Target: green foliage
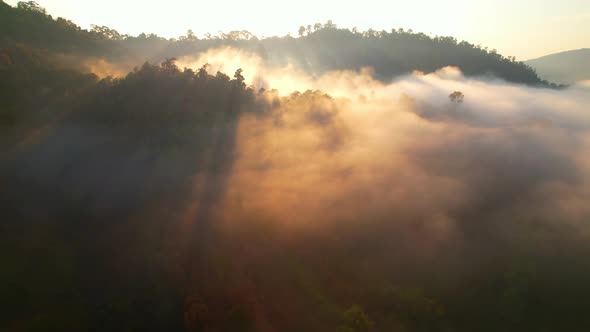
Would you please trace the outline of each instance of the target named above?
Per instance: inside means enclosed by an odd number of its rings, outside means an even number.
[[[117,31],[108,27],[105,26],[91,25],[91,32],[99,36],[100,38],[112,40],[121,40],[127,37],[126,35],[122,35]]]
[[[339,330],[341,332],[368,332],[372,330],[373,323],[363,309],[358,305],[354,305],[349,308],[343,313],[343,324]]]
[[[0,49],[0,96],[3,106],[0,110],[0,126],[16,124],[50,105],[75,95],[86,88],[97,82],[97,77],[93,74],[85,74],[69,68],[50,53],[33,49],[21,44],[11,48]]]
[[[438,300],[428,295],[422,288],[408,287],[394,287],[390,286],[385,288],[377,298],[376,306],[379,310],[387,319],[390,323],[389,324],[408,331],[440,331],[445,329],[446,325],[444,320],[445,316],[445,308]]]
[[[260,53],[265,58],[274,59],[272,65],[285,65],[290,58],[299,61],[300,66],[312,72],[349,69],[356,70],[366,66],[372,66],[378,79],[388,81],[397,76],[411,73],[416,70],[428,73],[446,66],[457,66],[468,76],[492,75],[513,82],[534,85],[558,87],[540,79],[532,68],[510,56],[505,57],[492,50],[450,37],[437,36],[433,37],[424,34],[402,29],[387,31],[339,29],[332,21],[300,27],[298,31],[300,38],[282,37],[259,39],[247,30],[232,31],[214,36],[207,33],[205,39],[198,39],[191,30],[177,40],[167,40],[152,34],[133,37],[122,34],[108,27],[93,25],[91,31],[82,30],[70,21],[60,18],[53,20],[37,4],[29,2],[15,9],[7,5],[0,7],[0,21],[4,27],[0,31],[0,47],[18,42],[56,51],[109,57],[115,59],[129,58],[146,60],[155,57],[178,57],[222,46],[230,46]]]
[[[17,8],[21,10],[28,11],[45,15],[47,11],[36,2],[35,1],[31,1],[23,2],[25,1],[21,1],[17,3]]]
[[[429,73],[446,66],[457,66],[468,76],[492,75],[513,82],[535,85],[542,85],[541,81],[532,68],[510,57],[504,57],[494,52],[455,38],[438,36],[434,37],[408,30],[375,31],[371,29],[361,32],[355,29],[338,29],[334,24],[319,25],[315,31],[307,31],[307,35],[292,42],[285,39],[269,39],[264,44],[266,49],[284,55],[308,60],[309,69],[317,70],[358,69],[364,66],[373,66],[378,79],[389,80],[393,77],[417,70]]]
[[[235,80],[219,72],[215,76],[207,74],[204,68],[196,73],[191,70],[179,71],[174,58],[168,58],[158,66],[147,63],[127,75],[123,80],[103,80],[92,92],[93,97],[85,102],[84,112],[79,113],[71,120],[81,123],[102,128],[132,138],[160,146],[176,146],[192,138],[195,126],[214,121],[235,119],[241,112],[251,111],[255,101],[254,92],[246,86],[241,75],[241,69],[237,71]]]
[[[3,3],[0,3],[0,47],[12,47],[16,44],[26,44],[33,48],[37,48],[62,52],[72,52],[78,54],[90,54],[111,53],[113,49],[117,47],[116,45],[110,46],[98,35],[82,29],[71,21],[61,18],[55,20],[41,7],[35,2],[19,2],[17,8],[13,8]]]

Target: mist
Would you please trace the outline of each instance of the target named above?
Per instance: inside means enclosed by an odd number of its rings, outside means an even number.
[[[588,167],[584,153],[587,147],[589,89],[581,85],[562,90],[530,88],[506,83],[498,79],[465,78],[458,68],[447,67],[428,75],[418,73],[384,84],[372,78],[370,69],[332,72],[318,76],[305,73],[291,66],[280,68],[267,68],[261,58],[232,49],[222,49],[201,55],[194,61],[179,59],[180,65],[205,64],[211,73],[244,68],[245,80],[253,86],[266,89],[258,98],[268,109],[267,113],[242,116],[237,127],[236,149],[225,204],[239,204],[225,209],[242,215],[250,210],[267,212],[275,222],[292,225],[337,223],[341,220],[362,223],[376,215],[387,216],[387,223],[419,222],[428,228],[429,220],[446,220],[445,231],[461,232],[461,224],[468,216],[472,224],[487,223],[486,219],[510,215],[514,220],[506,223],[518,223],[517,219],[535,219],[581,227],[589,212],[585,207]],[[454,91],[460,91],[466,96],[463,103],[452,102],[448,96]]]
[[[469,283],[496,269],[513,272],[527,279],[525,288],[541,298],[553,293],[560,275],[581,274],[582,265],[565,263],[580,259],[588,249],[589,186],[588,137],[590,91],[586,85],[576,85],[562,90],[531,88],[491,78],[466,78],[458,68],[447,67],[427,75],[418,72],[385,84],[373,78],[370,70],[329,72],[323,75],[308,74],[293,67],[268,68],[260,58],[228,48],[198,56],[195,63],[208,63],[210,72],[244,67],[246,80],[255,87],[266,89],[258,96],[268,109],[264,114],[250,114],[242,116],[237,127],[235,158],[215,214],[226,233],[243,232],[252,224],[267,230],[264,247],[275,235],[280,243],[289,243],[317,268],[327,261],[345,260],[377,279],[386,276],[403,284],[424,283],[444,293],[455,283]],[[262,260],[259,250],[248,247],[236,251],[237,260]],[[355,272],[346,269],[347,276],[326,272],[326,278],[354,279]],[[448,95],[458,90],[465,95],[463,102],[453,102]],[[514,304],[496,299],[486,305],[493,306],[501,302],[505,311]]]
[[[276,58],[244,49],[224,46],[164,60],[161,65],[143,64],[132,69],[130,60],[116,61],[102,56],[60,58],[88,72],[83,85],[74,79],[61,98],[43,99],[0,140],[8,148],[0,157],[1,200],[5,246],[20,254],[6,263],[10,282],[2,289],[13,302],[11,326],[27,326],[31,315],[50,326],[77,328],[210,331],[457,331],[584,330],[590,323],[583,310],[590,304],[589,272],[590,160],[586,153],[590,148],[590,86],[585,82],[559,89],[511,83],[493,75],[465,75],[459,67],[449,66],[427,73],[419,72],[385,79],[371,66],[338,70],[315,67],[303,58]],[[58,89],[43,81],[40,88],[27,90],[21,96],[45,96]],[[351,329],[351,322],[362,320],[366,329]],[[15,82],[35,75],[13,75]],[[49,315],[41,315],[56,302]]]

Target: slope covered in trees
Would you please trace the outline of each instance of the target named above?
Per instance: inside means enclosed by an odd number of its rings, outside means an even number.
[[[577,263],[587,258],[584,241],[566,227],[552,232],[554,225],[515,218],[515,224],[498,225],[498,220],[488,215],[502,198],[453,208],[459,226],[470,238],[433,256],[421,256],[421,246],[431,242],[414,213],[396,215],[396,208],[378,207],[356,196],[339,209],[370,209],[359,216],[345,214],[332,221],[334,209],[321,192],[331,184],[322,180],[312,189],[310,210],[282,211],[294,219],[309,213],[316,202],[322,202],[321,214],[315,216],[319,232],[293,229],[285,233],[272,217],[247,208],[261,196],[256,186],[241,184],[237,161],[254,152],[246,180],[260,171],[273,182],[271,170],[302,169],[304,175],[294,181],[306,183],[313,174],[305,169],[326,155],[330,166],[346,150],[349,130],[339,120],[344,103],[315,90],[279,97],[272,92],[255,91],[245,86],[240,70],[234,76],[179,69],[171,58],[158,66],[146,64],[121,79],[98,79],[81,75],[72,81],[70,71],[52,71],[52,80],[70,86],[49,89],[56,100],[33,94],[28,95],[43,105],[44,112],[36,113],[30,99],[18,98],[12,102],[31,110],[26,120],[19,121],[18,143],[1,154],[0,181],[3,187],[0,232],[2,273],[0,291],[4,300],[0,318],[0,327],[12,331],[150,330],[223,331],[267,331],[270,327],[283,331],[485,331],[560,328],[582,332],[590,323],[582,311],[590,302],[590,290],[587,286],[588,269]],[[26,66],[8,65],[15,72],[43,78],[47,71],[31,72],[31,59]],[[512,162],[527,163],[527,158],[496,165],[503,177],[511,176]],[[510,194],[511,189],[526,198],[526,190],[502,188],[497,194],[485,184],[490,196]],[[297,186],[270,193],[288,199]],[[243,199],[231,199],[234,188],[241,187],[247,192]],[[349,168],[337,171],[334,182],[349,178]],[[248,136],[243,136],[245,118],[253,122]],[[562,253],[546,252],[546,239]],[[436,160],[427,167],[441,167],[440,156]],[[293,130],[292,141],[281,138]],[[0,140],[8,140],[5,125]],[[290,164],[300,154],[301,165]],[[243,150],[249,141],[255,150]],[[268,180],[253,177],[258,184]]]
[[[161,61],[166,58],[193,54],[222,46],[230,46],[255,52],[267,59],[271,64],[282,65],[293,60],[302,68],[313,73],[321,73],[331,70],[357,70],[367,66],[374,67],[377,78],[387,82],[398,76],[411,73],[416,70],[428,73],[447,66],[458,66],[468,76],[495,76],[511,82],[533,85],[546,85],[530,67],[512,57],[505,57],[495,51],[449,37],[433,37],[410,30],[396,29],[389,31],[363,31],[340,29],[330,21],[323,24],[299,28],[299,39],[289,36],[260,39],[246,31],[233,31],[215,36],[208,35],[201,40],[191,31],[177,39],[166,40],[155,35],[126,36],[106,27],[94,26],[91,31],[82,30],[72,22],[62,18],[54,19],[35,3],[24,3],[15,9],[3,3],[0,6],[0,19],[2,26],[0,33],[0,47],[16,42],[29,44],[34,47],[49,49],[54,51],[106,57],[115,62],[125,59],[137,63],[145,61]]]
[[[2,101],[2,109],[0,109],[0,125],[6,125],[13,124],[40,111],[50,105],[79,92],[86,87],[95,83],[99,79],[93,74],[82,73],[73,69],[67,64],[65,64],[50,52],[37,50],[25,45],[18,45],[10,48],[0,49],[0,97]]]
[[[180,71],[171,60],[159,66],[144,65],[121,80],[92,80],[89,86],[56,102],[31,94],[29,98],[44,104],[42,112],[22,111],[27,117],[10,126],[3,124],[0,140],[5,148],[1,156],[0,179],[6,190],[2,195],[1,229],[3,249],[0,253],[8,273],[2,275],[0,293],[5,300],[0,317],[0,328],[16,331],[43,330],[79,331],[84,330],[180,330],[183,326],[183,292],[191,291],[178,277],[185,277],[183,269],[202,267],[200,260],[190,255],[202,249],[213,235],[203,217],[201,224],[186,228],[170,219],[190,203],[192,176],[201,172],[211,177],[195,199],[213,205],[219,198],[216,192],[231,166],[237,121],[241,113],[253,111],[255,94],[244,85],[240,72],[232,79],[222,73],[212,77],[204,72]],[[66,83],[67,75],[55,74],[52,79]],[[6,132],[16,125],[20,128],[12,137]],[[28,100],[16,99],[17,107],[28,105]],[[62,91],[50,90],[48,94],[62,98]],[[215,324],[222,324],[229,313],[224,313]],[[194,242],[184,242],[182,236],[189,236]],[[166,218],[161,213],[168,209],[170,213]],[[126,249],[120,250],[124,240]]]

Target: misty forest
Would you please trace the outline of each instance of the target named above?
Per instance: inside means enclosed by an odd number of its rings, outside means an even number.
[[[341,29],[331,21],[301,26],[295,36],[261,38],[242,30],[198,37],[192,32],[170,40],[153,34],[130,36],[101,25],[85,30],[65,18],[54,18],[36,2],[20,2],[15,8],[0,0],[0,331],[255,331],[259,332],[584,331],[590,330],[590,206],[590,86],[582,84],[560,85],[546,80],[527,64],[484,47],[450,37],[432,36],[398,28],[387,31]]]

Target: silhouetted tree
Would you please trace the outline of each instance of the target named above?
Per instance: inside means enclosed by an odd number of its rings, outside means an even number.
[[[463,93],[459,91],[452,92],[449,96],[450,101],[456,103],[462,103],[464,100],[464,95]]]
[[[178,68],[175,62],[176,62],[177,59],[173,57],[172,58],[168,58],[163,62],[161,64],[161,68],[167,71],[174,72],[178,70]]]
[[[125,37],[119,33],[119,32],[115,30],[105,26],[91,25],[91,31],[96,34],[102,37],[103,38],[114,40],[121,40]]]
[[[37,2],[33,1],[29,1],[23,2],[25,1],[21,1],[17,3],[17,8],[20,9],[24,10],[38,13],[42,14],[46,14],[46,12],[45,8],[41,7]]]

